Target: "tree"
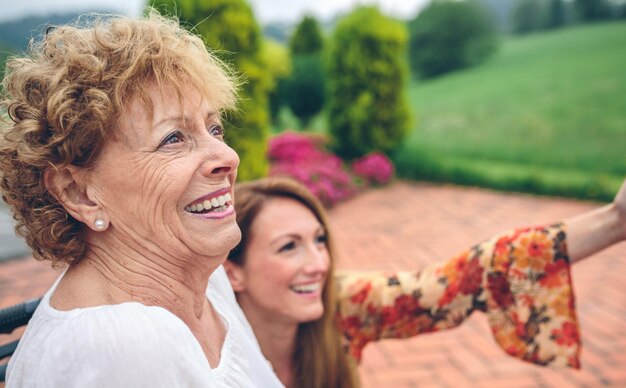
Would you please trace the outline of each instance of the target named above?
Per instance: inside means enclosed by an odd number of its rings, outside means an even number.
[[[581,20],[586,21],[594,21],[599,20],[606,19],[610,17],[610,9],[609,5],[606,0],[574,0],[574,4],[577,15]]]
[[[495,25],[488,12],[479,2],[471,1],[434,0],[409,23],[410,36],[409,55],[410,64],[414,74],[425,78],[432,77],[482,62],[495,51],[497,45]]]
[[[310,16],[305,16],[301,22],[299,23],[289,41],[289,45],[292,56],[303,55],[317,55],[321,53],[323,48],[323,36],[319,24],[315,18]]]
[[[317,56],[313,55],[300,55],[293,58],[291,76],[285,81],[284,99],[291,110],[299,119],[303,128],[309,125],[312,118],[322,110],[325,102],[325,77],[322,60]]]
[[[383,15],[374,7],[362,7],[355,10],[339,22],[335,29],[329,54],[328,77],[329,81],[329,128],[336,151],[344,157],[353,158],[378,150],[388,153],[399,147],[407,132],[409,120],[409,112],[404,90],[406,79],[405,57],[406,53],[407,32],[404,25]]]
[[[284,100],[284,92],[286,79],[291,74],[291,59],[288,50],[283,44],[268,38],[263,46],[262,54],[264,63],[266,63],[266,69],[271,73],[272,83],[269,94],[269,112],[272,123],[277,124],[279,112]]]
[[[294,114],[298,117],[303,128],[308,125],[312,117],[321,111],[325,102],[325,77],[321,55],[324,43],[322,33],[317,20],[310,16],[305,16],[296,28],[290,39],[290,48],[293,66],[291,75],[284,82],[284,100]]]
[[[516,34],[526,34],[543,28],[544,24],[544,5],[542,0],[518,0],[516,3],[512,13],[512,32]]]
[[[0,45],[0,81],[4,78],[5,66],[7,58],[11,55],[11,50],[10,49],[5,47],[1,44]]]
[[[548,7],[548,14],[546,26],[548,28],[558,28],[564,25],[566,20],[566,15],[565,6],[562,0],[550,0]]]
[[[254,179],[265,175],[268,167],[265,155],[267,140],[269,134],[268,111],[268,94],[273,82],[262,56],[262,39],[260,29],[246,0],[152,0],[152,5],[161,12],[178,15],[181,22],[194,27],[194,32],[203,37],[207,45],[226,62],[231,63],[245,78],[245,82],[240,92],[240,110],[227,119],[226,141],[238,152],[240,159],[239,176],[241,180]]]

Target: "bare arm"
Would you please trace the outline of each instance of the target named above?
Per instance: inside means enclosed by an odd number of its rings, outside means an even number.
[[[612,203],[587,213],[565,220],[568,236],[567,242],[569,254],[572,264],[621,241],[626,240],[626,180]]]

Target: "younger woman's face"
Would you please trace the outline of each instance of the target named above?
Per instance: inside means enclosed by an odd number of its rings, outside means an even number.
[[[252,223],[248,245],[245,250],[245,266],[235,268],[241,281],[233,285],[238,294],[238,300],[247,316],[253,319],[268,319],[290,323],[300,323],[319,319],[324,311],[322,292],[328,272],[330,259],[326,243],[326,231],[312,212],[299,202],[293,199],[279,197],[269,200]]]

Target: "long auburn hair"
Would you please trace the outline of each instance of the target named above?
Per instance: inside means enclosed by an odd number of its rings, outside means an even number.
[[[294,376],[295,386],[299,388],[350,388],[358,386],[355,364],[347,356],[343,346],[343,339],[336,322],[337,299],[334,275],[333,246],[325,211],[319,200],[304,186],[290,178],[274,177],[238,184],[235,190],[235,204],[237,222],[241,230],[242,238],[240,242],[229,254],[228,260],[240,266],[245,265],[246,248],[250,240],[250,232],[254,221],[269,199],[276,198],[289,198],[298,201],[312,212],[324,228],[327,235],[327,246],[330,260],[328,276],[322,291],[322,298],[324,309],[322,317],[314,321],[302,323],[298,326],[294,358],[295,371]]]

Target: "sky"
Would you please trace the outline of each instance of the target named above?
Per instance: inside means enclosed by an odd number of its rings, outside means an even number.
[[[413,17],[417,12],[428,0],[248,0],[251,4],[258,19],[261,23],[281,21],[288,22],[298,22],[304,14],[309,14],[326,21],[336,14],[345,12],[358,4],[370,4],[375,3],[379,5],[383,12],[389,15],[407,19]],[[0,0],[0,21],[15,19],[28,15],[82,11],[96,8],[109,9],[114,9],[122,13],[135,16],[140,14],[146,0]]]

